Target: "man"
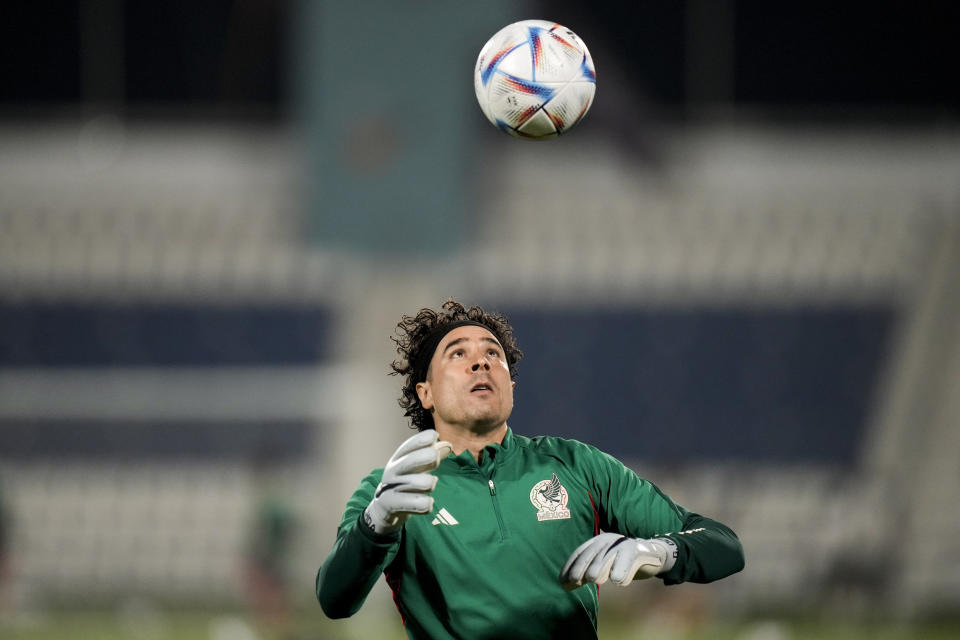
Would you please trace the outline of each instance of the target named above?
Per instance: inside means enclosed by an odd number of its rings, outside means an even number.
[[[687,511],[612,457],[582,442],[552,437],[529,438],[514,433],[506,424],[512,410],[515,366],[522,356],[506,317],[449,300],[439,312],[427,309],[401,320],[395,340],[400,358],[391,365],[395,374],[406,376],[400,403],[419,432],[401,445],[383,468],[370,472],[348,502],[334,546],[317,575],[316,592],[324,612],[332,618],[347,617],[358,611],[380,573],[384,573],[410,638],[597,638],[598,585],[610,580],[622,586],[655,575],[668,584],[714,581],[744,568],[743,550],[735,534],[724,525]]]

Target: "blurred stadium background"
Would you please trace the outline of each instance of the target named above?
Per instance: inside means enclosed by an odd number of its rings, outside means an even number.
[[[527,436],[545,432],[580,438],[618,455],[684,505],[729,523],[745,542],[747,569],[716,586],[604,588],[600,637],[787,639],[957,637],[960,608],[960,98],[956,76],[958,10],[952,3],[769,3],[752,0],[689,0],[673,3],[485,3],[238,0],[143,2],[77,0],[6,5],[0,45],[0,638],[399,638],[404,636],[384,583],[351,621],[325,622],[313,600],[313,575],[332,543],[342,506],[364,473],[383,462],[407,431],[395,402],[399,381],[386,375],[397,318],[451,296],[507,311],[524,349],[512,427]],[[484,40],[503,24],[531,16],[556,20],[576,30],[592,50],[599,74],[594,110],[568,138],[537,144],[509,139],[487,125],[473,99],[471,69]],[[283,572],[288,591],[273,590],[256,565]]]

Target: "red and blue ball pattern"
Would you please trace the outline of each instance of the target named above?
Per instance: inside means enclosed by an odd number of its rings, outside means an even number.
[[[508,134],[527,139],[548,139],[566,133],[582,119],[589,110],[595,94],[596,76],[592,59],[586,46],[575,33],[559,24],[540,20],[525,20],[507,26],[496,33],[481,50],[475,69],[474,81],[477,98],[483,112],[489,121]]]

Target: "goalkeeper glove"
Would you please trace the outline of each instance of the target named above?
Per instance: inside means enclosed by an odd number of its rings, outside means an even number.
[[[378,534],[389,534],[399,530],[410,515],[431,513],[434,499],[428,494],[435,488],[438,478],[430,474],[452,450],[452,444],[438,440],[437,431],[430,429],[421,432],[406,440],[396,451],[386,464],[381,481],[376,490],[374,498],[364,511],[363,518],[368,527]]]
[[[676,544],[668,538],[644,539],[630,538],[614,533],[601,533],[582,544],[573,552],[560,572],[559,580],[566,590],[577,588],[588,582],[602,584],[609,579],[621,586],[627,586],[632,580],[649,578],[672,569],[676,559]]]

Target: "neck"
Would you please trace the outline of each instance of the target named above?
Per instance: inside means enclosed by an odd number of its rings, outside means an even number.
[[[458,455],[466,450],[470,451],[475,459],[479,459],[479,454],[485,446],[492,444],[501,444],[507,432],[507,423],[502,424],[489,430],[477,431],[457,425],[435,425],[440,439],[452,443],[454,455]]]

